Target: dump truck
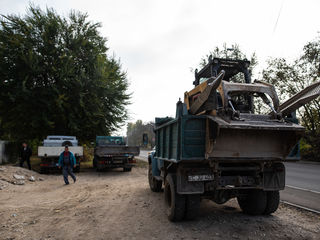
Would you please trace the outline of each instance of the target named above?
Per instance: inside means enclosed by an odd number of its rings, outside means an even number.
[[[125,142],[124,137],[118,136],[96,136],[96,146],[94,152],[93,166],[98,172],[105,169],[116,168],[123,168],[123,171],[128,172],[126,171],[131,171],[132,167],[136,161],[135,162],[134,156],[138,156],[140,152],[140,148],[136,146],[127,146]]]
[[[40,173],[48,173],[49,171],[58,170],[58,162],[60,154],[64,151],[66,144],[70,150],[69,151],[73,153],[76,159],[76,166],[74,170],[76,172],[80,172],[80,163],[83,157],[83,147],[78,145],[78,141],[75,136],[66,136],[54,135],[50,135],[45,139],[43,141],[43,146],[38,146],[38,156],[41,160],[40,165]]]
[[[155,118],[156,149],[149,159],[149,165],[148,178],[150,189],[155,192],[161,192],[164,185],[164,194],[166,210],[169,220],[176,221],[196,218],[201,198],[207,198],[218,204],[222,204],[233,198],[237,198],[238,204],[244,213],[254,215],[271,214],[277,210],[279,203],[279,190],[285,189],[285,161],[296,161],[300,159],[297,155],[291,153],[304,133],[304,127],[292,122],[292,114],[296,109],[319,96],[320,92],[320,83],[315,83],[280,105],[274,86],[268,83],[256,80],[252,83],[249,68],[250,62],[246,60],[235,60],[215,58],[209,58],[208,64],[200,71],[195,72],[194,88],[184,93],[184,103],[180,100],[176,103],[176,117]],[[255,104],[258,100],[268,108],[267,114],[255,114]]]

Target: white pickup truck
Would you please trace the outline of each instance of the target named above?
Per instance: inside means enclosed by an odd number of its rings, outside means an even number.
[[[59,155],[63,152],[66,145],[69,147],[69,151],[73,153],[76,159],[76,165],[75,172],[80,172],[80,163],[82,159],[83,155],[83,147],[78,145],[78,140],[73,136],[63,136],[49,135],[43,142],[43,146],[38,146],[38,155],[41,159],[40,168],[40,173],[46,173],[52,170],[57,169],[58,165]]]

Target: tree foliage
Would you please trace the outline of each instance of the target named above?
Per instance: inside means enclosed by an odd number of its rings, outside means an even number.
[[[227,48],[227,44],[225,42],[222,47],[223,48],[216,47],[206,55],[206,56],[202,58],[200,62],[200,66],[201,68],[205,66],[208,62],[208,59],[210,55],[214,58],[222,58],[233,59],[242,60],[247,59],[251,62],[250,63],[249,70],[252,72],[257,65],[258,63],[256,54],[254,53],[248,58],[248,56],[241,50],[239,45],[237,44],[233,44],[232,43],[231,48]]]
[[[268,61],[268,67],[262,72],[263,80],[275,85],[280,101],[282,102],[297,93],[313,83],[320,81],[320,35],[316,39],[306,44],[300,57],[289,63],[285,58],[273,58]],[[306,145],[311,146],[310,153],[313,157],[320,158],[320,99],[318,98],[298,109],[299,118],[301,119],[301,123],[306,127],[307,133],[305,136]]]
[[[148,136],[148,146],[152,148],[155,144],[155,134],[153,130],[154,126],[154,123],[152,122],[143,123],[142,120],[137,120],[136,122],[128,123],[127,126],[127,137],[128,145],[137,146],[142,146],[143,144],[143,134],[147,134]]]
[[[38,7],[30,6],[25,16],[12,15],[2,16],[0,21],[0,134],[4,137],[11,139],[40,139],[49,134],[75,135],[84,140],[94,139],[95,135],[107,135],[120,126],[127,116],[126,106],[129,102],[130,95],[127,93],[128,85],[126,74],[121,68],[120,62],[107,54],[108,49],[106,45],[107,40],[99,33],[100,24],[88,21],[88,15],[79,12],[71,11],[67,18],[60,16],[52,9],[42,10]]]

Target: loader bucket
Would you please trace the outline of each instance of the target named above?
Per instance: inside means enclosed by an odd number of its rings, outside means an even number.
[[[245,121],[238,121],[224,122],[223,120],[210,117],[208,120],[206,152],[206,158],[224,161],[238,161],[244,160],[255,161],[259,160],[263,161],[267,160],[280,161],[286,160],[290,152],[299,140],[304,132],[304,128],[298,125],[292,123],[280,124],[275,123],[273,124],[256,123]]]

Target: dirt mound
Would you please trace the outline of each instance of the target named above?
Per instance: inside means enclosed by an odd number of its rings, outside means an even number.
[[[1,190],[8,187],[13,184],[14,185],[23,185],[31,183],[38,181],[42,181],[46,178],[34,171],[19,167],[12,166],[8,165],[4,166],[0,166],[0,189]]]

